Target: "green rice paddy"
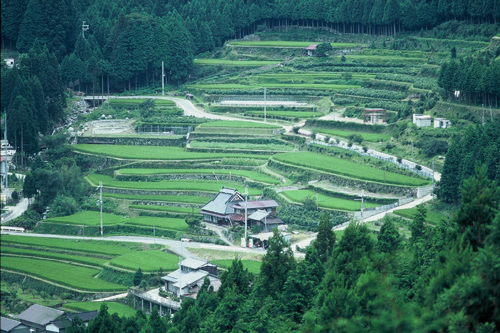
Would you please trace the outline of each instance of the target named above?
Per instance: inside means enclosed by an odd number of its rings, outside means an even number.
[[[279,180],[265,174],[259,172],[246,170],[239,170],[217,169],[140,169],[136,168],[130,169],[125,168],[117,170],[117,174],[126,175],[153,175],[176,174],[206,174],[210,175],[215,174],[216,176],[223,175],[231,175],[243,177],[247,178],[251,180],[271,184],[278,184]]]
[[[281,152],[288,151],[292,151],[296,148],[292,145],[281,144],[267,143],[269,144],[241,143],[238,142],[234,143],[211,141],[210,142],[194,140],[190,142],[190,147],[195,148],[220,149],[234,149],[239,150],[260,151]]]
[[[67,264],[59,262],[46,260],[27,258],[2,256],[2,268],[24,273],[28,274],[74,288],[81,290],[92,291],[127,291],[126,287],[113,283],[94,278],[101,270],[80,266]]]
[[[135,315],[137,311],[131,307],[121,303],[115,302],[76,302],[74,303],[65,303],[63,307],[70,309],[84,312],[100,310],[102,304],[105,303],[108,308],[108,313],[111,314],[117,313],[120,317],[131,317]]]
[[[149,251],[144,251],[132,253],[115,258],[110,261],[110,265],[122,268],[136,271],[140,268],[144,272],[157,272],[161,268],[165,271],[175,271],[178,267],[179,257],[159,250],[147,250]]]
[[[359,88],[362,86],[356,85],[334,84],[324,84],[320,83],[316,84],[301,83],[293,84],[288,83],[284,84],[278,83],[264,83],[257,85],[230,84],[201,84],[187,85],[188,88],[205,90],[210,89],[247,89],[249,90],[265,88],[274,88],[297,89],[306,89],[329,90],[343,90],[348,89]]]
[[[69,254],[53,252],[48,251],[44,251],[40,249],[29,249],[14,247],[9,246],[4,243],[1,247],[1,254],[9,254],[23,256],[38,257],[50,259],[54,259],[64,261],[74,262],[92,265],[101,266],[105,263],[109,261],[109,259],[98,258],[90,256]]]
[[[272,159],[289,164],[313,169],[356,179],[389,184],[405,186],[422,186],[430,184],[430,180],[426,180],[407,176],[390,172],[386,172],[380,169],[368,166],[364,164],[358,164],[341,158],[328,156],[310,152],[300,152],[298,153],[286,153],[273,155]]]
[[[127,194],[109,193],[105,192],[102,197],[107,197],[119,199],[139,201],[163,201],[183,203],[204,204],[211,200],[211,197],[194,196],[184,195],[141,195]]]
[[[101,180],[104,187],[113,188],[147,190],[172,191],[192,191],[211,192],[218,193],[223,186],[242,189],[244,186],[238,183],[226,181],[221,182],[205,180],[173,180],[153,182],[118,181],[109,176],[96,174],[92,174],[85,177],[92,185],[96,186]],[[262,190],[254,188],[249,188],[249,193],[251,196],[262,195]]]
[[[125,159],[144,160],[218,160],[226,157],[245,158],[266,159],[269,157],[265,155],[242,154],[236,153],[209,153],[187,152],[182,148],[176,147],[145,146],[117,145],[103,145],[81,144],[71,146],[74,150],[86,153],[108,156]]]
[[[195,207],[191,208],[187,207],[176,207],[170,206],[150,205],[130,205],[129,208],[134,209],[144,210],[155,211],[159,211],[172,213],[187,214],[197,214],[199,210],[199,208]]]
[[[319,193],[317,194],[318,200],[318,205],[320,208],[331,209],[346,211],[359,211],[361,208],[361,201],[350,200],[341,198],[332,197]],[[295,190],[291,191],[285,191],[281,192],[284,196],[295,203],[301,203],[304,199],[309,198],[313,199],[315,202],[316,196],[316,192],[311,190]],[[369,208],[379,206],[379,205],[371,203],[365,202],[364,204],[364,208]]]

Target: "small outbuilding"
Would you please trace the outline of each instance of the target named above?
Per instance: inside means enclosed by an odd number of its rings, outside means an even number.
[[[314,56],[316,51],[317,45],[318,44],[311,44],[311,45],[305,48],[305,52],[306,51],[308,56]]]
[[[443,118],[435,118],[434,121],[434,128],[450,128],[451,126],[451,121],[448,120]]]
[[[367,108],[363,109],[363,122],[366,124],[387,124],[387,111],[386,109],[378,108]]]
[[[64,315],[64,311],[58,310],[40,305],[34,304],[24,311],[17,316],[21,323],[35,330],[44,330],[50,323],[59,319]]]
[[[431,117],[427,115],[417,115],[419,116],[414,115],[413,120],[414,118],[414,124],[418,127],[427,127],[431,126]]]

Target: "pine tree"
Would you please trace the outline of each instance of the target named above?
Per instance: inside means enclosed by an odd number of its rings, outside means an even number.
[[[401,236],[398,231],[391,219],[385,217],[384,222],[377,237],[378,239],[378,243],[377,245],[380,251],[391,254],[395,253],[398,249],[402,241]]]
[[[419,205],[411,223],[410,224],[409,228],[411,232],[410,243],[414,243],[422,241],[426,233],[426,226],[425,228],[427,210],[424,205]]]
[[[317,249],[319,258],[320,258],[321,262],[326,263],[330,257],[336,240],[336,235],[332,230],[333,224],[328,213],[323,213],[320,215],[320,219],[318,227],[318,233],[315,241],[313,244],[316,249]]]

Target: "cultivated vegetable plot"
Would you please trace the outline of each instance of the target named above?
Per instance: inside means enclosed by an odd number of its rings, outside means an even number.
[[[178,256],[157,250],[150,250],[148,251],[144,251],[132,253],[115,258],[110,261],[110,265],[122,268],[137,271],[140,267],[143,272],[157,272],[161,268],[165,271],[173,271],[179,267],[177,265],[179,261]]]
[[[346,199],[328,196],[321,193],[317,193],[318,201],[318,206],[321,208],[332,209],[346,211],[359,211],[361,208],[361,202],[353,200],[348,200]],[[295,203],[299,203],[308,198],[315,200],[316,196],[315,191],[309,190],[295,190],[293,191],[287,191],[281,192],[284,196]],[[368,203],[370,202],[364,202],[364,208],[369,208],[379,206],[378,204]]]
[[[94,174],[85,177],[94,185],[99,184],[99,181],[102,181],[104,187],[126,189],[149,190],[178,191],[190,191],[213,192],[218,192],[223,186],[242,189],[243,185],[235,182],[226,181],[222,182],[203,180],[171,180],[167,181],[151,182],[118,181],[109,176]],[[249,188],[249,194],[253,196],[260,195],[262,194],[262,190],[254,188]]]
[[[431,181],[411,177],[390,172],[384,172],[383,170],[361,164],[354,163],[340,158],[332,157],[310,152],[302,152],[298,153],[285,153],[275,155],[271,158],[277,161],[327,172],[352,178],[374,182],[384,183],[405,186],[421,186],[428,185]]]
[[[143,160],[198,160],[202,159],[209,160],[216,160],[228,157],[234,157],[262,159],[266,159],[269,157],[265,155],[258,155],[234,153],[209,153],[187,152],[181,148],[175,147],[144,146],[116,145],[103,145],[81,144],[71,146],[76,150],[87,153],[109,156],[126,159]]]
[[[81,290],[90,291],[126,291],[126,287],[113,283],[94,278],[100,271],[100,270],[58,262],[38,259],[2,256],[2,268],[8,269],[25,273]]]
[[[230,175],[245,177],[251,180],[271,184],[275,184],[279,183],[279,180],[265,174],[254,171],[244,170],[213,169],[138,169],[132,168],[134,169],[122,169],[118,170],[118,174],[125,175],[151,175],[174,174],[204,174],[227,175],[232,174]]]

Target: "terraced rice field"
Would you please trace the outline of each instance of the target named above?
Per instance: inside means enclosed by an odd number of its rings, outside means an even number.
[[[431,224],[436,225],[442,220],[448,221],[448,217],[442,214],[433,211],[427,210],[426,217],[426,221]],[[404,209],[394,210],[393,213],[400,216],[405,217],[403,218],[413,219],[417,211],[417,210],[416,206],[415,208]]]
[[[161,268],[165,271],[175,271],[178,267],[179,257],[159,250],[150,250],[148,251],[135,252],[112,259],[109,263],[113,266],[136,271],[140,268],[144,272],[157,272]]]
[[[159,228],[171,229],[181,231],[187,229],[187,225],[183,219],[142,216],[130,218],[106,213],[103,213],[103,225],[112,225],[123,224],[144,226],[153,227],[153,225]],[[61,223],[92,226],[100,226],[100,212],[86,211],[84,212],[79,212],[73,215],[46,219],[47,222]]]
[[[210,142],[204,141],[200,141],[194,140],[190,142],[190,147],[195,148],[220,149],[232,149],[241,150],[258,151],[281,152],[288,151],[292,151],[296,148],[292,145],[270,143],[266,144],[244,143],[234,143],[211,141]]]
[[[13,244],[17,244],[32,247],[52,248],[62,250],[75,251],[89,253],[95,253],[110,256],[117,256],[133,252],[142,249],[142,245],[140,243],[122,242],[112,242],[89,240],[73,240],[49,238],[33,237],[10,235],[2,235],[2,244],[8,243]]]
[[[296,111],[266,111],[266,114],[268,118],[273,117],[280,117],[301,118],[310,118],[319,117],[323,116],[323,114],[319,112]],[[248,114],[252,114],[264,116],[264,111],[259,111],[255,110],[257,111],[247,111],[244,113]]]
[[[200,65],[211,65],[234,66],[240,66],[244,67],[249,66],[253,66],[255,67],[271,65],[280,63],[280,61],[265,61],[249,60],[243,61],[235,60],[213,59],[195,59],[193,64]]]
[[[217,169],[135,169],[137,168],[129,169],[125,168],[117,170],[116,174],[127,175],[155,175],[178,174],[206,174],[210,175],[214,174],[218,176],[219,175],[231,175],[243,177],[247,178],[251,180],[271,184],[278,184],[279,180],[268,175],[259,172],[246,170],[239,170]]]
[[[350,134],[351,135],[353,134],[357,134],[362,136],[364,141],[373,142],[377,142],[389,140],[391,136],[386,134],[376,133],[368,133],[348,131],[341,130],[329,129],[318,128],[314,129],[310,128],[309,130],[312,130],[317,132],[321,134],[325,134],[329,135],[338,136],[344,138],[348,138]]]
[[[187,87],[191,89],[199,89],[203,90],[214,89],[260,89],[265,87],[268,88],[275,88],[298,89],[307,89],[330,90],[335,91],[349,89],[360,88],[359,85],[330,84],[320,84],[322,83],[315,84],[299,83],[295,84],[265,83],[257,85],[230,84],[200,84],[188,85]]]
[[[260,273],[261,262],[260,261],[248,260],[243,260],[245,259],[241,260],[244,269],[248,269],[248,271],[256,275]],[[227,269],[230,268],[234,260],[228,259],[214,259],[216,260],[211,260],[211,262],[217,265]]]
[[[39,249],[30,249],[14,247],[9,246],[4,243],[1,247],[1,254],[8,254],[22,256],[37,257],[50,259],[54,259],[63,261],[74,262],[91,265],[100,266],[109,261],[109,259],[98,258],[86,255],[77,255],[61,253],[46,251]]]
[[[28,274],[74,288],[87,291],[127,291],[126,287],[113,283],[94,278],[101,271],[96,269],[47,260],[15,257],[2,256],[2,268]]]
[[[194,208],[184,207],[162,206],[158,205],[130,205],[129,208],[134,209],[153,211],[158,211],[171,213],[186,214],[197,214],[199,210],[199,208],[195,207]]]
[[[212,197],[193,196],[185,195],[137,195],[129,194],[107,193],[103,193],[103,197],[107,197],[119,199],[139,201],[162,201],[182,203],[203,204],[207,203]]]
[[[318,205],[320,208],[347,211],[359,211],[361,208],[361,201],[350,200],[328,196],[319,193],[317,194],[318,200]],[[292,191],[285,191],[281,192],[284,196],[290,200],[295,203],[301,203],[304,199],[309,198],[315,201],[316,199],[316,192],[311,190],[294,190]],[[380,205],[376,204],[365,202],[364,204],[364,208],[369,208],[378,206]]]
[[[113,157],[126,159],[141,160],[216,160],[229,157],[233,158],[243,158],[266,159],[270,156],[264,155],[243,154],[235,153],[209,153],[187,152],[182,148],[174,147],[145,146],[115,145],[104,145],[82,144],[72,145],[73,149],[80,152]]]
[[[101,180],[104,187],[113,188],[145,190],[176,191],[197,191],[218,193],[223,186],[235,188],[243,188],[243,185],[235,182],[226,181],[222,182],[203,180],[175,180],[152,182],[118,181],[108,176],[96,174],[91,174],[85,178],[93,185],[96,186]],[[262,190],[253,188],[249,188],[249,193],[251,196],[262,195]]]
[[[273,81],[283,82],[304,81],[311,84],[313,80],[322,79],[338,79],[342,78],[342,73],[322,72],[313,73],[303,72],[291,72],[293,73],[279,74],[261,74],[257,75],[254,79],[259,82],[265,83],[267,82],[269,83]],[[353,79],[366,79],[364,80],[374,79],[376,75],[374,74],[355,73],[351,73]]]
[[[75,303],[65,303],[64,306],[66,308],[83,312],[94,311],[99,311],[103,303],[105,303],[108,308],[108,313],[111,314],[117,313],[120,317],[131,317],[135,315],[137,311],[131,307],[121,303],[113,302],[77,302]]]
[[[300,167],[304,167],[361,180],[404,186],[422,186],[430,184],[430,180],[426,180],[388,172],[362,164],[357,164],[341,158],[327,156],[310,152],[301,152],[297,153],[290,153],[276,154],[271,159]]]
[[[315,42],[293,41],[232,41],[228,44],[231,46],[236,46],[259,47],[275,47],[300,48],[304,48],[309,46],[312,44],[321,44],[321,42]],[[330,43],[333,48],[346,48],[355,47],[359,45],[364,47],[364,44],[348,43]]]

